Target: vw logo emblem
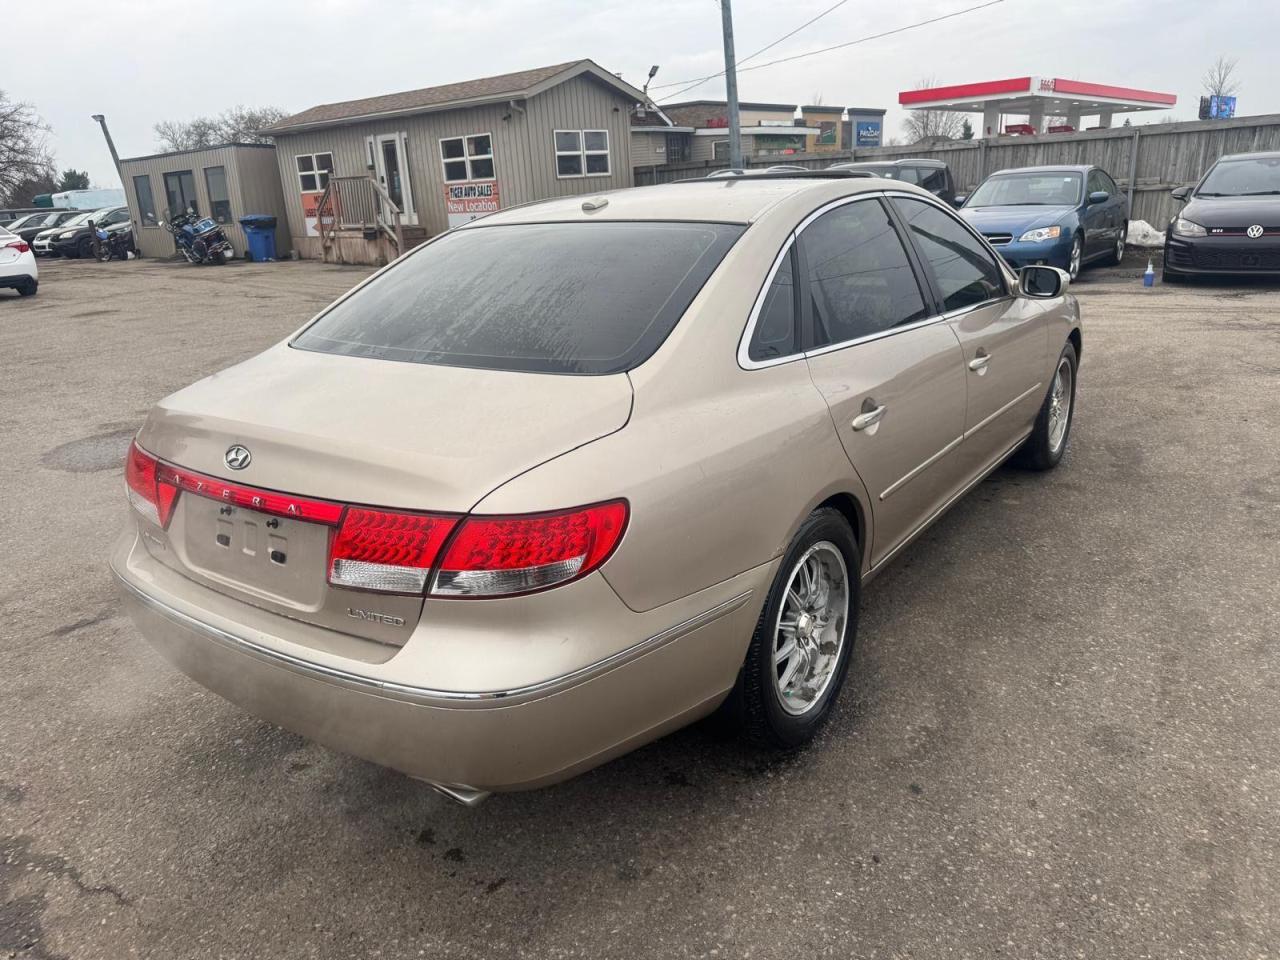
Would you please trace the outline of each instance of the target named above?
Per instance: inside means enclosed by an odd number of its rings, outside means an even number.
[[[1256,224],[1248,227],[1246,231],[1247,236],[1252,239],[1256,239],[1262,236],[1264,232],[1263,225]]]
[[[233,470],[243,470],[250,464],[252,457],[251,452],[244,446],[237,444],[228,448],[224,456],[224,460],[227,466]]]

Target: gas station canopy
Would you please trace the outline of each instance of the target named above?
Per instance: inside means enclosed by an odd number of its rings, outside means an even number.
[[[1052,77],[1029,76],[1017,78],[904,91],[899,93],[899,105],[909,110],[937,110],[984,114],[984,136],[993,136],[1003,132],[1016,133],[1064,132],[1080,129],[1081,116],[1098,116],[1097,127],[1110,127],[1113,114],[1151,110],[1167,110],[1177,103],[1177,95]],[[1026,116],[1029,122],[1000,128],[1002,115]],[[1066,117],[1066,125],[1042,130],[1045,116]]]

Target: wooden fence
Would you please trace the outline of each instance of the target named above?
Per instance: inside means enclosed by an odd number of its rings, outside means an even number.
[[[1003,169],[1040,165],[1093,164],[1104,168],[1130,196],[1131,219],[1142,219],[1161,231],[1182,205],[1168,193],[1176,186],[1194,184],[1215,160],[1222,155],[1280,149],[1280,114],[1222,120],[1182,122],[1039,136],[1002,137],[968,141],[950,141],[930,146],[891,146],[830,153],[751,158],[746,164],[759,168],[784,162],[819,169],[836,162],[916,158],[939,159],[950,165],[958,192],[969,192],[988,175]],[[634,169],[636,186],[700,177],[728,165],[720,160]]]

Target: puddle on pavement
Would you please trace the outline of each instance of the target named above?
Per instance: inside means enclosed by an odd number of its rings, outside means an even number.
[[[76,473],[95,472],[121,468],[131,439],[137,430],[132,427],[89,436],[61,445],[45,453],[41,462],[49,468]]]

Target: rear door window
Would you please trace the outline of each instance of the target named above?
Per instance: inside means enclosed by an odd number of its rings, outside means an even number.
[[[746,226],[739,224],[692,222],[604,222],[481,225],[452,231],[407,257],[326,312],[292,341],[293,347],[322,352],[420,363],[544,373],[601,375],[629,370],[646,360],[665,339]]]
[[[748,350],[748,356],[753,361],[765,361],[796,354],[799,350],[796,328],[796,313],[795,251],[793,247],[783,260],[771,281],[764,298]]]
[[[929,312],[907,255],[887,212],[876,199],[848,203],[823,214],[800,234],[812,306],[814,347],[835,344],[886,331],[925,318]]]

